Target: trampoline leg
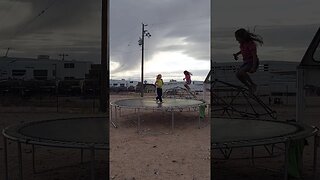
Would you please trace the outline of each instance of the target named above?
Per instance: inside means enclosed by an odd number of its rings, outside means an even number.
[[[111,123],[112,123],[113,126],[115,126],[113,121],[113,118],[112,114],[113,116],[112,111],[112,106],[109,106],[109,110],[110,116],[109,115],[110,119],[109,117]],[[116,128],[117,127],[115,127],[115,128]]]
[[[117,123],[118,119],[117,121],[117,106],[115,106],[115,115],[114,122],[116,123],[112,123],[116,129],[117,126],[114,124]]]
[[[314,153],[313,157],[314,155],[313,164],[313,175],[314,179],[317,179],[317,172],[316,174],[317,170],[316,172],[317,162],[317,149],[319,145],[319,137],[317,133],[314,137]]]
[[[137,117],[138,115],[137,129],[138,135],[140,132],[140,109],[138,109],[138,112]]]
[[[33,171],[34,175],[36,173],[35,160],[35,151],[34,144],[32,144],[32,161]]]
[[[95,178],[95,161],[94,163],[95,159],[95,153],[93,147],[91,150],[91,180],[94,180]]]
[[[7,150],[7,138],[4,136],[3,135],[4,139],[3,138],[4,146],[4,166],[5,170],[4,168],[5,174],[5,180],[8,180],[8,165]]]
[[[171,130],[173,134],[174,126],[174,111],[172,109],[172,125]]]
[[[22,162],[22,155],[21,144],[18,140],[17,146],[18,144],[18,154],[19,168],[19,179],[22,180],[23,178]]]
[[[200,123],[201,119],[200,114],[200,105],[198,108],[199,115],[198,118],[198,129],[202,128],[201,127]]]
[[[254,147],[251,147],[251,162],[253,166],[255,165],[254,160]]]
[[[285,142],[285,160],[284,164],[285,162],[284,167],[284,180],[288,180],[288,174],[289,158],[289,151],[290,141],[286,141],[288,142]]]
[[[83,149],[81,147],[81,164],[83,164]]]

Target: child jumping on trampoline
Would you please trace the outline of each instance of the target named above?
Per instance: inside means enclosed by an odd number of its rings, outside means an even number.
[[[262,37],[256,34],[250,32],[242,28],[235,31],[235,36],[236,40],[240,43],[240,51],[234,54],[233,55],[235,60],[238,60],[238,55],[242,55],[243,59],[243,63],[240,67],[236,74],[237,78],[252,92],[255,92],[257,88],[257,85],[253,82],[247,72],[251,73],[255,73],[257,70],[259,63],[259,59],[257,55],[257,46],[255,42],[258,42],[261,46],[263,43]]]
[[[191,77],[192,73],[191,73],[186,70],[183,72],[185,76],[186,77],[182,79],[185,80],[185,84],[183,85],[188,89],[186,90],[190,91],[190,87],[189,86],[191,83]]]
[[[159,99],[160,103],[162,103],[162,87],[164,83],[163,84],[162,75],[160,74],[158,74],[156,79],[156,83],[155,81],[157,95],[156,99],[157,103]]]

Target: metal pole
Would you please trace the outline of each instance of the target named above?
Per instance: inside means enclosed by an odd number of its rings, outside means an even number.
[[[54,78],[55,82],[55,89],[56,103],[56,112],[60,111],[59,110],[58,103],[59,105],[58,100],[58,90],[57,75],[57,64],[53,64],[55,69],[54,68],[55,74]]]
[[[18,154],[19,168],[19,179],[22,180],[23,178],[23,172],[22,167],[23,169],[22,164],[22,153],[21,148],[21,144],[18,140],[17,144],[18,146]]]
[[[313,157],[314,155],[313,164],[313,175],[315,180],[317,176],[316,172],[318,171],[316,171],[317,165],[317,148],[319,145],[319,137],[317,132],[314,137],[314,153]]]
[[[305,97],[304,86],[304,71],[302,67],[298,67],[297,70],[297,85],[296,102],[296,121],[302,123],[305,104]]]
[[[5,175],[5,180],[8,180],[8,165],[7,150],[7,138],[4,136],[3,135],[4,139],[3,138],[4,146],[4,161]]]
[[[138,107],[138,115],[137,113],[138,117],[137,127],[138,135],[140,132],[140,110]]]
[[[141,54],[142,52],[141,57],[141,97],[143,97],[144,93],[144,86],[143,82],[144,78],[143,79],[144,74],[143,76],[144,72],[144,32],[145,34],[144,26],[145,26],[142,22],[142,37],[141,41],[142,49]]]
[[[198,123],[198,127],[200,130],[201,126],[201,119],[200,115],[201,117],[200,110],[200,106],[198,106],[199,117],[197,118],[199,118],[198,121],[199,119]]]
[[[94,163],[95,159],[95,154],[93,146],[91,149],[91,180],[94,180],[95,178],[95,161]]]
[[[254,146],[252,146],[251,149],[251,164],[254,166],[255,165],[254,160]]]
[[[115,106],[115,119],[114,120],[115,124],[118,124],[117,113],[117,106]]]
[[[174,126],[174,111],[175,110],[171,109],[172,113],[172,132],[173,134]]]
[[[285,142],[285,159],[284,159],[285,161],[284,164],[285,162],[284,167],[284,180],[288,180],[288,174],[289,158],[289,154],[290,140],[289,140]]]
[[[35,162],[35,151],[34,144],[32,144],[32,161],[33,171],[34,175],[36,173]]]
[[[83,148],[81,148],[81,164],[83,164]]]

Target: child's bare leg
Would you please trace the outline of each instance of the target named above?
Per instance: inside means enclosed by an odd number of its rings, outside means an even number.
[[[186,84],[184,84],[185,87],[189,90],[190,90],[190,87]]]
[[[238,71],[236,75],[239,80],[246,86],[249,88],[251,88],[251,86],[248,82],[248,77],[249,77],[246,72],[242,71]]]
[[[248,74],[247,73],[248,78],[247,76],[248,81],[251,85],[253,91],[256,91],[257,87],[257,86],[252,80]]]
[[[248,74],[248,73],[245,72],[244,77],[245,75],[245,78],[250,85],[249,89],[254,92],[256,91],[257,87],[257,86],[252,80]]]

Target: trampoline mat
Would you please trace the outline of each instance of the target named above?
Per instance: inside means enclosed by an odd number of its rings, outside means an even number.
[[[3,133],[12,138],[15,138],[30,141],[30,140],[42,142],[57,142],[68,143],[91,144],[107,144],[108,141],[107,118],[93,117],[89,118],[82,118],[62,119],[31,122],[9,127],[5,129]]]
[[[116,101],[110,104],[115,105],[120,107],[135,108],[170,108],[189,107],[195,107],[205,103],[203,102],[198,100],[188,99],[174,99],[170,98],[166,99],[163,99],[163,103],[157,103],[155,99],[156,98],[147,98],[141,99],[143,98],[139,98],[135,99],[125,99]]]
[[[212,122],[213,123],[212,136],[211,136],[213,144],[229,144],[243,142],[259,142],[263,141],[265,142],[273,140],[274,141],[285,141],[287,138],[294,139],[304,138],[310,136],[314,131],[313,127],[302,125],[302,124],[282,122],[278,121],[257,120],[237,119],[232,119],[214,118]]]

